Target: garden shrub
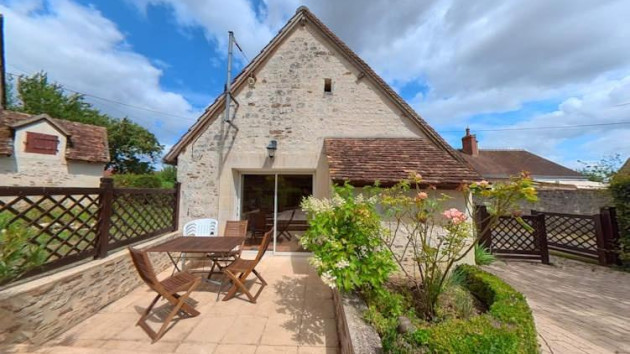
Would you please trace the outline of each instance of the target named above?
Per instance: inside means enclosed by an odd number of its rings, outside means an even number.
[[[124,188],[161,188],[163,183],[161,179],[157,175],[151,174],[119,174],[113,176],[114,182],[115,187]]]
[[[380,218],[375,208],[376,198],[366,198],[361,194],[355,195],[355,189],[347,183],[343,186],[335,186],[332,199],[319,199],[312,197],[305,198],[302,203],[302,208],[307,212],[309,228],[300,239],[302,246],[313,253],[312,263],[315,267],[323,281],[332,288],[336,287],[343,291],[361,290],[379,292],[395,267],[390,252],[383,246],[379,235],[382,230]]]
[[[385,352],[392,353],[538,353],[537,336],[531,311],[523,295],[519,293],[497,277],[474,266],[460,265],[456,270],[457,275],[463,278],[462,285],[482,303],[488,307],[487,312],[466,319],[456,318],[446,318],[438,322],[420,322],[416,331],[404,335],[397,332],[398,318],[400,314],[406,315],[404,308],[396,312],[378,311],[384,307],[378,303],[374,303],[374,299],[368,298],[369,308],[363,317],[374,327],[381,336]]]
[[[465,276],[466,288],[488,307],[488,311],[481,315],[473,317],[467,320],[457,320],[445,321],[432,326],[418,330],[426,333],[414,335],[414,339],[425,338],[422,342],[417,344],[424,346],[431,352],[448,353],[538,353],[537,335],[531,311],[523,295],[519,293],[499,278],[474,266],[462,265],[457,268]]]
[[[620,236],[619,248],[620,257],[626,266],[630,266],[630,175],[618,174],[612,180],[610,184],[610,190],[615,204]]]
[[[11,280],[19,277],[29,271],[41,265],[45,260],[46,254],[42,249],[35,245],[29,243],[30,239],[34,236],[34,231],[23,223],[18,221],[9,223],[13,215],[3,212],[0,216],[0,284],[5,283]]]

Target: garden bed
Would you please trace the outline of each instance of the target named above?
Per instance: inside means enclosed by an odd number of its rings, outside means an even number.
[[[463,279],[462,284],[478,302],[468,318],[456,318],[438,319],[434,322],[415,320],[414,309],[407,307],[396,308],[396,298],[403,300],[404,296],[394,293],[385,304],[369,299],[370,308],[366,313],[367,320],[375,326],[382,338],[384,351],[394,353],[422,353],[426,352],[449,353],[486,353],[490,352],[507,353],[538,353],[537,336],[531,311],[523,295],[519,293],[497,277],[474,266],[463,265],[457,268]],[[411,330],[399,319],[401,314],[412,319]]]

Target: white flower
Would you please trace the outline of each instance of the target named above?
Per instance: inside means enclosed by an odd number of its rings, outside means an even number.
[[[5,234],[7,231],[7,229],[2,229],[0,232],[1,234]]]
[[[334,207],[338,207],[343,205],[345,202],[343,198],[337,194],[335,194],[332,199],[332,204]]]
[[[359,193],[361,194],[358,194],[356,198],[356,202],[357,204],[361,204],[364,203],[365,199],[363,195],[363,194]]]
[[[329,271],[322,273],[321,278],[324,283],[325,284],[331,288],[336,288],[336,277]]]
[[[318,269],[321,268],[322,264],[322,262],[320,258],[316,256],[313,256],[310,260],[311,265],[312,265]]]
[[[340,269],[342,269],[348,267],[350,264],[347,260],[343,259],[336,263],[336,267]]]
[[[301,205],[303,210],[316,214],[326,212],[332,210],[333,206],[329,200],[325,199],[318,199],[312,196],[304,199],[303,200]]]

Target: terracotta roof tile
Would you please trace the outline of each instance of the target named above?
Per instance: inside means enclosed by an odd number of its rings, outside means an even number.
[[[50,119],[64,129],[70,136],[70,143],[66,150],[66,158],[70,160],[76,160],[90,162],[109,162],[110,159],[106,128],[98,126],[57,119]],[[18,124],[22,121],[33,119],[33,115],[5,110],[0,112],[0,155],[13,155],[13,134],[11,125]]]
[[[467,164],[456,159],[446,151],[424,138],[367,138],[363,139],[349,138],[327,138],[325,142],[325,149],[328,160],[331,179],[335,182],[339,183],[347,180],[356,185],[364,185],[371,184],[378,180],[383,185],[390,185],[408,177],[410,172],[414,171],[421,174],[425,183],[443,187],[455,187],[462,183],[479,180],[480,176]]]
[[[517,175],[523,171],[529,172],[532,176],[557,177],[571,178],[573,179],[583,177],[580,173],[563,166],[532,153],[524,150],[479,150],[479,156],[473,156],[461,152],[461,154],[473,167],[478,173],[487,178],[504,178]]]

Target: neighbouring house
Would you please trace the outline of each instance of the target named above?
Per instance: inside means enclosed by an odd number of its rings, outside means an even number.
[[[192,219],[210,217],[218,219],[221,225],[232,219],[248,219],[253,233],[277,224],[277,234],[273,248],[275,252],[302,252],[297,240],[300,230],[290,230],[291,224],[305,223],[299,205],[304,196],[328,197],[333,184],[348,181],[357,186],[371,184],[378,180],[382,185],[390,185],[407,177],[412,170],[420,173],[427,183],[452,196],[451,205],[464,210],[467,196],[455,189],[463,182],[469,182],[480,178],[460,154],[451,147],[396,93],[372,69],[305,7],[301,7],[264,49],[244,68],[231,85],[230,115],[226,117],[226,93],[219,96],[165,157],[165,162],[177,165],[178,180],[181,185],[180,225]]]
[[[550,212],[579,213],[597,213],[601,207],[611,206],[611,199],[605,184],[589,181],[587,177],[576,171],[549,160],[543,157],[522,149],[479,149],[478,142],[475,135],[470,133],[470,129],[466,129],[465,135],[462,139],[462,147],[459,151],[462,157],[484,178],[490,181],[499,181],[506,180],[523,172],[529,173],[538,186],[539,201],[534,205],[530,204],[524,205],[527,209],[533,209]]]
[[[3,110],[0,113],[0,186],[48,186],[71,187],[98,187],[106,164],[109,160],[109,152],[106,128],[102,127],[52,118],[45,114],[34,115]]]

